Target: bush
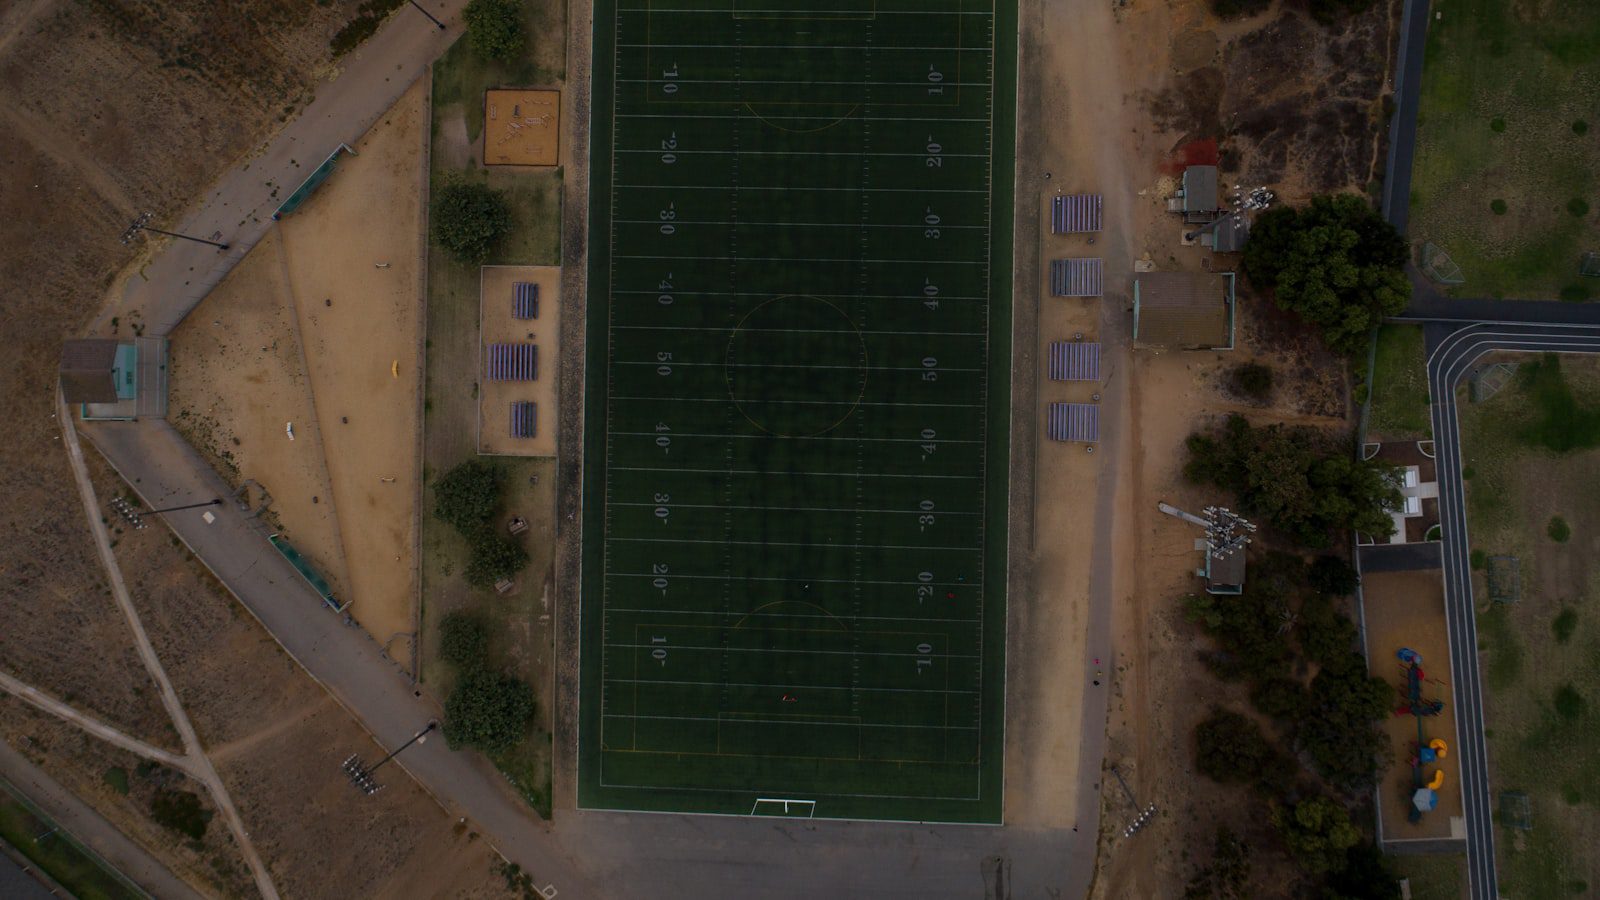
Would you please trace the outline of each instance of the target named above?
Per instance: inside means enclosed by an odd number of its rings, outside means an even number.
[[[457,668],[458,672],[464,672],[485,666],[490,634],[486,623],[480,616],[464,612],[452,612],[440,621],[440,657]]]
[[[203,839],[212,812],[203,808],[199,795],[186,791],[161,788],[155,791],[150,802],[152,818],[161,826],[196,840]]]
[[[503,192],[491,188],[484,183],[449,177],[435,191],[429,208],[433,235],[442,247],[460,263],[479,266],[485,262],[501,238],[511,227],[511,211]]]
[[[1324,900],[1401,900],[1400,882],[1389,868],[1385,856],[1372,841],[1363,841],[1347,849],[1343,867],[1329,876]]]
[[[1310,709],[1297,730],[1300,746],[1311,759],[1315,769],[1339,790],[1354,792],[1366,789],[1374,783],[1380,757],[1388,752],[1383,736],[1376,727],[1378,722],[1388,717],[1396,690],[1382,679],[1369,677],[1364,660],[1358,654],[1348,653],[1343,660],[1323,668],[1312,681]]]
[[[1368,333],[1385,317],[1401,313],[1410,299],[1411,286],[1403,271],[1407,253],[1405,240],[1362,198],[1354,195],[1316,196],[1307,208],[1278,207],[1258,215],[1244,252],[1243,266],[1254,284],[1273,290],[1275,303],[1318,328],[1328,348],[1350,357],[1366,349]]]
[[[523,739],[529,720],[533,717],[536,707],[531,687],[520,679],[479,669],[465,674],[446,701],[443,731],[451,748],[469,746],[492,753],[507,750]]]
[[[129,774],[125,768],[113,766],[107,769],[103,775],[103,781],[115,792],[121,795],[126,795],[130,792]]]
[[[1481,549],[1472,549],[1469,555],[1469,561],[1470,567],[1474,570],[1482,570],[1486,568],[1487,562],[1487,555],[1485,551]]]
[[[1504,215],[1508,210],[1508,206],[1505,200],[1497,198],[1491,201],[1490,206],[1491,212],[1495,215]]]
[[[1359,584],[1359,576],[1355,569],[1339,557],[1328,555],[1318,556],[1310,567],[1308,575],[1310,586],[1319,593],[1331,597],[1344,597],[1354,593]]]
[[[1269,767],[1278,764],[1275,752],[1255,722],[1247,717],[1231,711],[1213,710],[1211,716],[1196,726],[1196,765],[1201,773],[1218,782],[1258,782]]]
[[[522,0],[470,0],[463,13],[469,40],[474,51],[488,58],[503,61],[512,61],[522,52],[525,40],[522,23]]]
[[[1575,720],[1583,714],[1586,704],[1582,696],[1571,683],[1566,683],[1557,688],[1554,694],[1554,709],[1560,717],[1567,720]]]
[[[1305,687],[1297,680],[1283,676],[1276,676],[1259,681],[1251,688],[1250,697],[1252,704],[1258,711],[1275,719],[1290,722],[1298,721],[1308,713],[1310,706],[1310,696]]]
[[[330,48],[335,56],[342,56],[363,42],[375,32],[391,12],[400,6],[405,0],[364,0],[358,8],[357,15],[340,29],[330,41]]]
[[[434,483],[435,504],[434,513],[436,517],[451,525],[464,535],[470,537],[489,523],[498,508],[501,473],[498,467],[478,459],[470,459],[457,465]]]
[[[1567,211],[1575,217],[1581,218],[1586,217],[1590,210],[1590,206],[1587,201],[1581,198],[1571,198],[1566,205]]]
[[[1273,384],[1273,370],[1268,366],[1257,363],[1248,363],[1237,366],[1231,370],[1230,379],[1233,390],[1237,393],[1258,401],[1264,400],[1270,395]]]
[[[1547,526],[1547,535],[1554,541],[1558,543],[1565,543],[1570,539],[1571,533],[1570,525],[1563,517],[1556,515],[1551,518]]]
[[[1228,19],[1252,16],[1263,12],[1271,6],[1271,0],[1212,0],[1212,10],[1219,18]]]
[[[1319,595],[1303,603],[1298,621],[1297,636],[1308,657],[1325,668],[1336,668],[1349,662],[1359,634],[1353,622],[1335,608],[1333,603],[1324,596]]]
[[[1568,642],[1575,630],[1577,624],[1578,614],[1576,610],[1570,607],[1562,610],[1552,622],[1552,630],[1557,643],[1564,644]]]
[[[1211,861],[1196,872],[1186,887],[1183,900],[1242,900],[1247,897],[1251,867],[1251,849],[1226,826],[1218,826],[1215,836]]]
[[[518,542],[486,526],[476,533],[471,542],[471,555],[464,574],[468,584],[477,587],[490,587],[500,580],[510,578],[529,564],[528,552]]]

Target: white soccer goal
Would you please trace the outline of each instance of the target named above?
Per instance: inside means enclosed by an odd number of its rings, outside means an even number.
[[[776,798],[756,798],[752,808],[751,815],[811,818],[814,814],[815,800]]]

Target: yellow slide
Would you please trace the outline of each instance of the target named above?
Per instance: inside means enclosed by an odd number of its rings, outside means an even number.
[[[1445,772],[1441,769],[1435,772],[1431,781],[1425,786],[1432,790],[1437,790],[1442,787],[1445,779]]]
[[[1448,757],[1448,744],[1442,739],[1436,738],[1429,742],[1429,748],[1435,751],[1437,758],[1442,759]]]

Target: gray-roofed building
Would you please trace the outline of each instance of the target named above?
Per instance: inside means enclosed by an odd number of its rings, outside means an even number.
[[[1215,218],[1219,207],[1218,171],[1216,166],[1188,166],[1182,176],[1180,189],[1168,201],[1168,212],[1183,213],[1185,222],[1208,222]]]
[[[131,370],[124,372],[118,368],[119,351],[124,344],[114,339],[77,339],[64,342],[60,367],[60,381],[67,403],[115,403],[119,398],[120,376],[131,381],[133,374]]]
[[[1137,275],[1134,282],[1133,337],[1135,347],[1149,349],[1233,349],[1234,309],[1234,272],[1214,273],[1148,272]]]
[[[167,394],[166,375],[167,343],[165,338],[139,337],[129,341],[99,338],[64,341],[59,375],[63,396],[67,403],[78,406],[82,417],[87,420],[131,420],[141,417],[161,417],[165,415]]]
[[[1199,237],[1199,243],[1217,253],[1241,252],[1249,234],[1250,222],[1241,214],[1236,213],[1224,216],[1202,230]]]

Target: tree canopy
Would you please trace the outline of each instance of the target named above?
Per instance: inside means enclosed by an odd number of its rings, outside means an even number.
[[[1320,874],[1339,870],[1344,867],[1346,850],[1360,842],[1360,832],[1350,820],[1348,812],[1341,804],[1325,796],[1314,796],[1290,805],[1274,804],[1271,817],[1294,858],[1308,871]]]
[[[485,526],[472,537],[470,558],[465,573],[466,582],[476,587],[488,587],[503,579],[509,578],[528,564],[529,555],[523,546],[506,535]]]
[[[490,634],[487,624],[479,615],[458,611],[447,615],[441,620],[439,628],[440,657],[457,667],[458,671],[465,671],[486,665]]]
[[[1298,744],[1310,758],[1314,767],[1329,783],[1342,790],[1357,791],[1370,787],[1376,780],[1379,758],[1388,756],[1389,748],[1377,724],[1388,717],[1396,690],[1381,678],[1369,677],[1364,659],[1359,654],[1347,651],[1339,663],[1325,665],[1311,682],[1309,713],[1301,720],[1297,733]]]
[[[1245,716],[1232,711],[1216,710],[1196,727],[1196,765],[1201,773],[1218,782],[1254,782],[1260,780],[1269,767],[1280,764],[1276,754],[1257,724]]]
[[[1186,442],[1190,457],[1184,472],[1191,481],[1212,483],[1235,493],[1244,512],[1257,516],[1307,547],[1328,547],[1332,530],[1353,529],[1380,539],[1392,534],[1393,524],[1388,512],[1402,506],[1396,467],[1373,460],[1359,460],[1337,446],[1323,433],[1309,427],[1277,425],[1255,428],[1241,416],[1233,414],[1217,434],[1192,434]]]
[[[1215,836],[1211,861],[1196,872],[1186,886],[1183,900],[1242,900],[1248,896],[1249,880],[1252,867],[1250,847],[1226,826],[1218,826]]]
[[[465,672],[446,701],[443,731],[451,747],[471,746],[491,753],[506,750],[522,739],[528,723],[535,711],[535,703],[531,687],[520,679],[479,668]]]
[[[473,49],[487,58],[503,61],[512,61],[522,52],[525,41],[522,20],[523,0],[471,0],[463,11],[463,18],[467,27],[468,38]]]
[[[1329,348],[1349,356],[1364,349],[1368,335],[1384,317],[1400,313],[1410,300],[1411,286],[1403,271],[1407,246],[1395,229],[1358,195],[1316,196],[1306,208],[1282,206],[1266,211],[1254,220],[1242,263],[1253,284],[1273,290],[1276,304],[1317,327]]]
[[[500,502],[500,470],[492,464],[474,458],[458,464],[434,482],[435,516],[467,535],[488,523],[492,518]]]
[[[459,262],[479,266],[486,261],[496,245],[512,225],[511,210],[502,191],[496,190],[483,183],[457,177],[446,179],[435,188],[430,206],[430,217],[434,237],[447,252]]]

